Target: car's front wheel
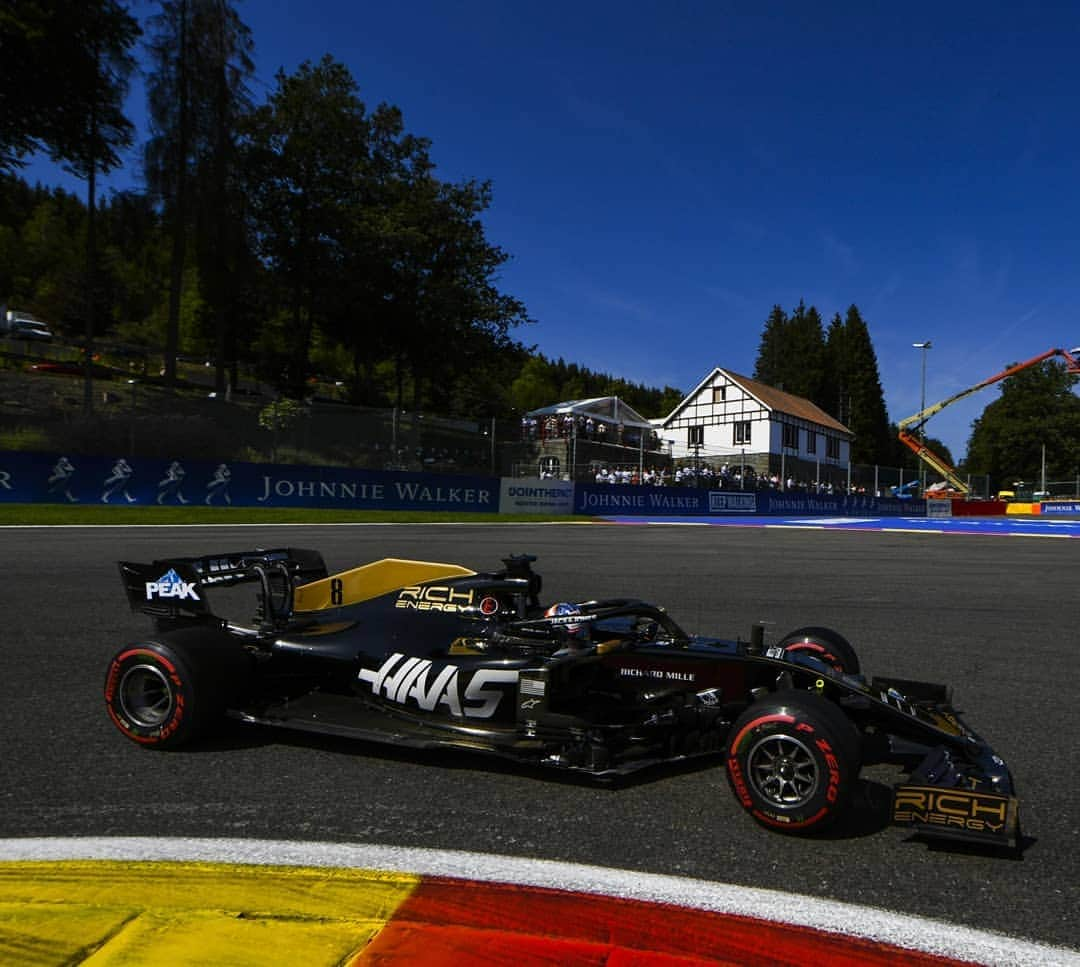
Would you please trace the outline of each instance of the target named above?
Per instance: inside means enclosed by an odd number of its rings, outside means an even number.
[[[859,735],[841,710],[827,699],[809,692],[790,691],[773,694],[749,707],[733,726],[727,754],[728,779],[741,805],[761,824],[785,832],[800,833],[821,830],[836,821],[847,807],[860,770]]]
[[[860,673],[860,664],[855,648],[841,635],[832,629],[814,626],[798,628],[783,638],[777,645],[788,654],[800,654],[814,657],[842,673],[854,675]]]

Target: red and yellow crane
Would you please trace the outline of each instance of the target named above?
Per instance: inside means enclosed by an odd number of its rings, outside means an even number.
[[[937,403],[923,409],[919,412],[899,422],[899,438],[919,459],[945,478],[953,494],[968,495],[971,489],[959,476],[955,468],[927,447],[924,440],[918,434],[929,419],[949,405],[999,381],[1003,380],[1053,357],[1060,356],[1065,360],[1067,372],[1080,375],[1080,347],[1069,350],[1054,348],[1021,363],[1017,363],[994,375]]]

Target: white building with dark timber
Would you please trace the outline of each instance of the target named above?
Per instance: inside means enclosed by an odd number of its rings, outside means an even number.
[[[805,479],[831,479],[848,470],[852,431],[810,401],[719,367],[712,370],[664,420],[655,421],[663,438],[670,441],[674,458],[691,458],[712,464],[724,463],[751,465],[758,474],[796,475]]]

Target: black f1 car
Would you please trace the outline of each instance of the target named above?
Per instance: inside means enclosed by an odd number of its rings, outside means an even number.
[[[836,820],[851,801],[862,764],[875,760],[907,763],[909,778],[893,788],[892,821],[928,835],[1016,847],[1020,842],[1018,807],[1009,770],[988,744],[961,721],[944,686],[900,679],[864,678],[852,646],[834,630],[803,627],[767,646],[760,626],[744,642],[685,634],[663,609],[633,598],[540,604],[541,580],[527,555],[505,558],[501,570],[482,574],[454,564],[385,559],[330,575],[317,551],[285,548],[119,564],[131,606],[155,619],[156,634],[120,649],[109,665],[104,691],[109,715],[122,734],[145,747],[175,748],[211,730],[227,714],[242,721],[409,746],[477,750],[539,765],[609,778],[660,762],[722,753],[731,787],[742,806],[762,825],[785,832],[818,831]],[[255,617],[241,625],[214,615],[208,598],[245,581],[256,585]]]

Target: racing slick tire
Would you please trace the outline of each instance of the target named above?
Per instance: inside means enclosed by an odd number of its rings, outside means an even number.
[[[816,694],[797,690],[774,693],[750,706],[733,725],[726,761],[729,782],[740,804],[762,825],[782,832],[799,834],[823,830],[840,818],[851,800],[861,767],[859,734],[837,705]]]
[[[841,673],[855,675],[860,673],[860,664],[856,651],[847,640],[837,632],[826,627],[806,626],[795,630],[783,638],[777,645],[787,653],[807,654],[820,660]]]
[[[191,629],[128,645],[117,652],[110,663],[104,691],[109,716],[119,731],[132,741],[144,746],[161,749],[175,749],[207,733],[221,721],[229,698],[243,677],[244,653],[230,640],[207,635],[205,629]]]

